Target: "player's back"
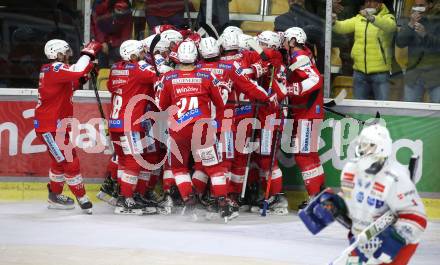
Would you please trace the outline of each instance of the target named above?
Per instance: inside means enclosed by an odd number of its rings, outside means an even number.
[[[145,76],[142,71],[149,71],[147,67],[152,67],[144,62],[135,62],[121,61],[112,65],[108,82],[108,88],[112,95],[112,103],[109,124],[110,131],[142,131],[140,123],[136,124],[132,124],[142,115],[145,110],[146,102],[146,95],[150,95],[149,90],[152,90],[152,84],[154,83],[153,72],[149,76]],[[126,115],[126,111],[131,112]]]
[[[162,80],[163,86],[160,98],[160,105],[163,110],[172,105],[178,106],[178,112],[173,116],[179,125],[185,125],[194,123],[198,120],[205,118],[211,118],[211,110],[210,105],[212,101],[217,106],[221,106],[222,101],[219,89],[216,86],[220,81],[213,76],[210,72],[197,69],[190,71],[175,70],[169,72],[164,75]]]
[[[60,76],[61,75],[60,68],[67,69],[70,67],[62,62],[56,62],[54,63],[46,64],[41,67],[39,79],[38,97],[38,101],[35,112],[35,119],[34,123],[36,131],[54,131],[59,125],[60,120],[64,118],[71,117],[73,114],[73,105],[72,100],[74,85],[71,80],[64,82]]]

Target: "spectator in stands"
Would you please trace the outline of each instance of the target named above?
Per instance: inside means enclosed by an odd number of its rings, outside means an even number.
[[[401,48],[408,47],[408,64],[404,78],[405,82],[404,91],[404,101],[422,102],[425,90],[429,91],[430,102],[440,103],[440,22],[439,17],[430,16],[433,5],[433,0],[415,0],[411,12],[410,17],[402,20],[402,26],[396,37],[396,45]]]
[[[97,56],[100,68],[107,68],[116,61],[119,59],[119,48],[122,42],[131,38],[132,30],[132,17],[130,3],[128,0],[96,0],[93,5],[92,22],[92,33],[95,39],[103,45],[102,51]]]
[[[146,1],[146,16],[147,22],[151,32],[153,32],[154,27],[164,24],[169,24],[174,26],[180,30],[186,26],[187,22],[184,18],[185,6],[185,0],[156,0],[154,1]]]
[[[138,40],[145,39],[143,38],[147,37],[147,32],[145,32],[146,26],[146,5],[145,0],[132,0],[132,12],[133,20],[134,34],[134,38]]]
[[[319,54],[314,54],[318,68],[322,73],[324,69],[324,40],[325,20],[305,9],[305,0],[289,0],[289,4],[290,8],[288,12],[280,15],[275,18],[275,31],[284,31],[292,27],[298,27],[302,28],[305,32],[307,36],[307,43],[309,47],[313,47],[311,51],[317,50]]]
[[[354,33],[354,42],[351,53],[354,62],[353,69],[353,81],[354,97],[357,99],[369,99],[371,94],[373,94],[373,99],[382,100],[389,100],[389,81],[391,68],[393,37],[396,30],[396,24],[395,17],[381,0],[366,0],[362,10],[355,16],[349,19],[339,21],[336,14],[333,14],[333,28],[336,33],[343,34]]]

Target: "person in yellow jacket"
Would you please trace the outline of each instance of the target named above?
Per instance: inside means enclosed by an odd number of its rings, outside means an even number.
[[[392,55],[393,37],[397,27],[394,15],[389,10],[385,5],[382,0],[366,0],[362,10],[360,10],[359,14],[349,19],[338,21],[334,13],[333,18],[334,23],[333,28],[334,32],[341,34],[345,34],[354,33],[354,44],[352,48],[351,55],[354,62],[353,69],[353,90],[355,99],[369,99],[371,94],[373,94],[373,98],[379,100],[388,100],[389,94],[389,83]]]

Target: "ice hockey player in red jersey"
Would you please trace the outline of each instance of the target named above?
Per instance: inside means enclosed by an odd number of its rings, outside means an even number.
[[[150,214],[156,210],[152,207],[148,207],[139,200],[133,197],[135,188],[137,184],[141,166],[138,161],[142,159],[142,155],[144,147],[141,142],[144,131],[143,124],[137,120],[144,114],[147,102],[146,95],[151,94],[148,90],[152,90],[156,77],[153,67],[142,60],[145,54],[142,43],[136,40],[127,40],[122,43],[120,49],[120,54],[123,60],[112,65],[108,82],[108,88],[112,95],[111,100],[111,112],[109,116],[109,129],[118,159],[118,169],[122,170],[118,180],[120,184],[120,194],[115,211],[116,214],[142,214],[143,210]]]
[[[324,117],[323,104],[323,79],[316,66],[311,51],[305,46],[307,37],[305,33],[301,28],[293,27],[286,30],[284,34],[285,37],[284,46],[288,53],[289,64],[287,68],[287,88],[290,103],[294,105],[301,105],[313,100],[313,103],[310,108],[297,109],[293,109],[293,116],[295,120],[293,135],[297,136],[294,138],[296,150],[293,150],[296,163],[302,175],[308,195],[311,197],[315,196],[323,188],[325,180],[324,172],[320,160],[318,153],[318,147],[320,132],[320,126]],[[307,202],[304,202],[299,208],[303,208]]]
[[[161,109],[171,111],[172,107],[178,110],[170,113],[170,138],[175,142],[175,146],[171,146],[171,168],[180,193],[185,205],[183,212],[187,214],[192,213],[197,202],[193,189],[188,167],[189,160],[191,153],[195,160],[201,162],[205,172],[210,176],[213,195],[218,201],[221,217],[227,219],[232,217],[232,210],[227,198],[227,189],[225,171],[218,158],[215,142],[217,129],[212,125],[211,110],[211,103],[215,106],[217,111],[223,111],[226,100],[222,98],[221,89],[230,89],[226,86],[220,87],[221,82],[210,72],[196,69],[195,62],[198,56],[197,46],[191,41],[184,41],[179,46],[177,54],[180,63],[176,70],[168,72],[162,77],[159,89],[158,100]]]
[[[257,83],[252,81],[244,74],[240,64],[236,61],[225,61],[219,60],[220,52],[220,48],[214,37],[202,38],[199,46],[199,50],[203,60],[198,63],[197,68],[214,73],[220,81],[231,87],[231,91],[225,90],[221,90],[226,94],[222,94],[223,98],[228,100],[237,101],[238,95],[243,93],[250,99],[262,102],[267,102],[276,106],[276,96],[271,96],[261,87]],[[225,112],[221,112],[215,111],[217,130],[218,128],[218,141],[217,146],[219,149],[219,157],[227,173],[230,173],[231,167],[231,162],[234,158],[234,142],[233,131],[235,131],[235,125],[233,119],[233,114],[235,110],[234,104],[227,104]],[[204,172],[200,171],[200,165],[196,164],[196,170],[193,175],[193,183],[198,193],[201,194],[204,192],[208,177]],[[242,179],[231,178],[229,181],[229,192],[240,193],[236,190],[241,188]],[[227,118],[230,122],[223,122],[223,118],[228,111]],[[235,199],[239,198],[236,194]]]
[[[411,172],[392,157],[392,142],[389,131],[384,125],[376,124],[364,128],[358,137],[354,140],[356,157],[350,160],[344,167],[341,173],[341,194],[336,194],[330,189],[326,189],[311,201],[308,206],[299,212],[299,216],[309,230],[315,235],[335,220],[339,222],[349,230],[350,244],[359,236],[359,245],[347,256],[342,256],[337,264],[357,264],[406,265],[414,254],[427,224],[426,214],[423,203],[410,176]],[[364,230],[383,215],[390,212],[395,218],[389,218],[392,222],[384,221],[377,223],[373,230],[384,230],[370,239]],[[389,226],[384,225],[387,222]]]
[[[73,117],[73,101],[72,103],[73,92],[80,87],[81,83],[80,79],[85,78],[93,67],[92,61],[101,48],[101,44],[97,42],[93,41],[87,44],[81,52],[82,56],[78,60],[76,64],[69,65],[69,58],[73,53],[68,43],[63,40],[54,39],[47,42],[45,46],[44,51],[47,57],[51,62],[42,66],[40,73],[38,95],[38,101],[35,111],[34,127],[38,137],[48,148],[51,161],[51,166],[49,172],[50,181],[48,185],[49,193],[49,208],[62,209],[74,209],[74,201],[70,198],[62,194],[64,183],[66,181],[71,191],[76,197],[81,208],[90,214],[92,205],[87,196],[85,190],[80,169],[79,159],[75,149],[72,145],[69,133],[71,130],[71,120]]]

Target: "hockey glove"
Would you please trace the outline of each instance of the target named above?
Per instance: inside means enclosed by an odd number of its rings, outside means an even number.
[[[83,55],[87,55],[91,58],[92,62],[96,57],[96,55],[100,52],[102,48],[102,44],[99,42],[92,40],[92,41],[85,45],[83,49],[81,50],[80,54]]]
[[[319,194],[313,199],[309,203],[306,208],[299,211],[299,216],[301,220],[312,234],[317,234],[323,229],[334,221],[336,217],[338,217],[341,215],[346,214],[346,208],[343,199],[328,188]]]

